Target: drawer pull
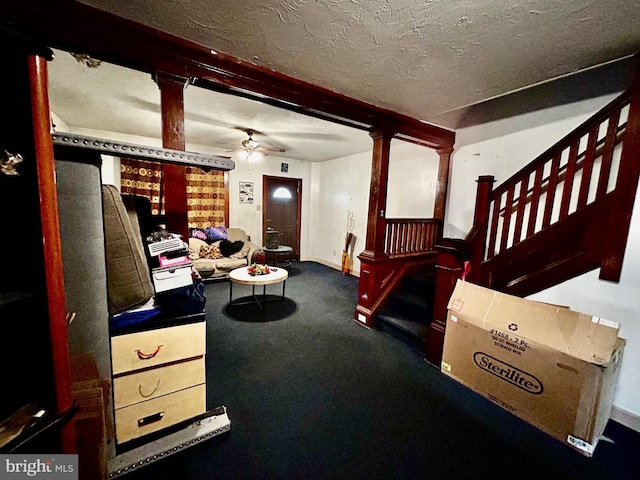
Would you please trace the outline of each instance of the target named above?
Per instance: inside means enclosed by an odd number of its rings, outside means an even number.
[[[160,383],[160,379],[159,378],[155,387],[152,391],[152,392],[147,395],[143,394],[142,391],[142,386],[140,383],[139,388],[139,393],[143,398],[147,398],[153,396],[151,395],[155,394],[158,389]]]
[[[153,414],[138,420],[138,427],[142,427],[159,421],[163,418],[165,413],[163,412],[159,412],[154,414]]]
[[[150,353],[143,353],[140,349],[136,350],[137,355],[140,360],[145,360],[150,359],[156,356],[159,352],[162,346],[163,345],[159,345],[154,352]]]

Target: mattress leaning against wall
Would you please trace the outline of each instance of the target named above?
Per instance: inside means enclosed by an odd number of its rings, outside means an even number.
[[[107,284],[100,167],[101,161],[99,154],[84,155],[82,162],[69,152],[65,155],[56,152],[56,172],[66,298],[66,310],[75,315],[68,327],[70,355],[72,359],[87,364],[86,358],[91,357],[97,370],[97,385],[106,385],[106,398],[98,406],[99,398],[87,399],[89,386],[85,384],[74,389],[74,397],[81,405],[81,414],[89,409],[96,410],[102,406],[104,425],[100,426],[97,418],[88,428],[96,433],[101,429],[104,433],[90,438],[78,438],[78,452],[86,445],[89,450],[96,449],[91,460],[93,473],[102,476],[106,475],[108,459],[115,454],[113,438],[113,413],[110,393],[111,365],[109,345],[109,316],[107,296]],[[90,418],[81,417],[78,421],[89,422]],[[78,368],[73,368],[72,375],[77,374]],[[81,402],[93,404],[84,407]]]

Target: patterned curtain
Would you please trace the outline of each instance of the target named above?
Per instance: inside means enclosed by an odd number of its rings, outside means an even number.
[[[188,224],[189,228],[206,228],[212,226],[225,226],[225,211],[226,197],[224,176],[224,172],[213,170],[209,172],[205,172],[196,167],[187,167],[187,196]]]
[[[227,194],[225,190],[224,172],[213,170],[207,173],[196,167],[186,167],[186,187],[188,219],[188,228],[206,228],[212,226],[226,226],[225,211]],[[121,158],[121,192],[125,193],[145,196],[151,200],[153,215],[164,214],[164,198],[162,188],[162,163]]]
[[[121,193],[128,194],[132,194],[144,196],[150,199],[153,215],[164,214],[164,198],[162,190],[162,164],[155,162],[122,158],[121,161]]]

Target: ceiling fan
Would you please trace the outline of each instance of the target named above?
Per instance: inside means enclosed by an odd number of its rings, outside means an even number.
[[[240,152],[246,152],[246,160],[249,161],[253,158],[255,153],[263,156],[268,154],[268,152],[278,152],[282,153],[285,152],[285,148],[268,147],[264,147],[260,146],[259,142],[253,139],[253,135],[257,132],[251,129],[249,129],[244,132],[248,135],[248,139],[243,140],[239,148]],[[243,157],[245,154],[243,153]]]

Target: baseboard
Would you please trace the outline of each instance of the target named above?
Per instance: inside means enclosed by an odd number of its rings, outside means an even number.
[[[311,261],[322,264],[329,267],[342,272],[342,265],[326,261],[326,260],[316,257],[301,257],[301,261]],[[359,277],[359,271],[354,271],[352,270],[349,274],[356,277]]]
[[[635,431],[640,433],[640,416],[637,415],[618,407],[614,405],[612,409],[610,418],[615,421]]]

